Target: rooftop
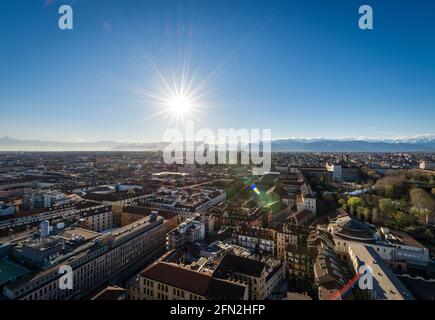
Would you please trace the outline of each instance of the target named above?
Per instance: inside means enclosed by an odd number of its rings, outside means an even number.
[[[30,272],[28,270],[5,259],[0,259],[0,286],[1,286],[9,281],[13,280],[26,274]]]
[[[385,300],[413,300],[414,298],[410,292],[406,288],[397,277],[383,261],[381,257],[377,254],[376,250],[371,247],[358,244],[352,245],[352,251],[359,261],[359,264],[364,264],[370,266],[373,272],[373,286],[378,299]]]
[[[222,280],[212,278],[211,274],[191,270],[178,265],[159,261],[146,269],[141,273],[141,277],[149,279],[191,292],[210,299],[243,299],[245,290],[245,286]]]
[[[254,277],[261,277],[263,270],[266,268],[266,264],[263,262],[230,254],[226,254],[215,271],[214,274],[215,277],[224,279],[228,279],[232,277],[233,273],[243,274],[248,275]]]

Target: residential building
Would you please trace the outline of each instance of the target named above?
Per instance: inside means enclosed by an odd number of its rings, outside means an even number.
[[[353,296],[350,292],[342,292],[347,282],[348,282],[343,269],[334,251],[333,247],[325,246],[320,246],[318,249],[318,254],[314,266],[314,281],[318,289],[318,294],[319,300],[338,300],[349,299]],[[344,297],[344,293],[349,294]]]
[[[189,218],[184,222],[179,225],[178,228],[172,231],[168,235],[168,245],[170,249],[175,249],[183,247],[186,243],[195,243],[196,241],[205,240],[205,225],[200,216],[199,215],[194,218]]]
[[[31,209],[50,208],[55,204],[66,200],[66,195],[60,192],[52,190],[40,190],[36,191],[29,191],[24,193],[23,200],[23,209]]]
[[[61,235],[54,235],[47,239],[36,240],[28,239],[25,244],[18,244],[11,255],[20,259],[26,258],[21,253],[24,245],[34,247],[33,253],[37,260],[42,262],[42,267],[38,267],[35,272],[25,275],[5,286],[3,290],[4,296],[10,299],[31,300],[50,300],[81,299],[106,283],[129,274],[137,268],[142,266],[164,250],[165,240],[165,234],[164,219],[153,215],[105,235],[85,230],[81,231],[76,229],[64,231]],[[62,275],[59,271],[64,265],[72,268],[73,290],[62,290],[59,285],[59,280]],[[35,255],[39,252],[43,255],[40,259]],[[46,252],[48,247],[51,252]]]
[[[96,209],[86,211],[80,218],[80,226],[83,228],[98,232],[102,232],[106,230],[111,229],[115,226],[113,216],[112,206],[104,206],[100,208],[94,208]]]
[[[425,170],[435,170],[435,162],[427,161],[422,161],[421,163],[420,161],[419,167],[420,169]]]
[[[190,268],[169,262],[158,261],[145,269],[140,275],[140,298],[143,300],[248,300],[248,288],[246,285],[229,280],[215,278],[209,273],[188,269]]]
[[[300,190],[300,194],[299,192],[296,196],[296,206],[298,211],[305,209],[310,211],[314,214],[316,214],[317,210],[316,201],[316,196],[309,185],[306,182],[301,185]]]
[[[289,244],[295,245],[304,244],[306,243],[306,238],[308,237],[310,229],[306,227],[294,225],[289,223],[286,223],[277,229],[276,237],[277,241],[277,257],[282,261],[286,261],[286,252],[285,254],[286,249]]]
[[[178,227],[180,222],[180,216],[176,213],[171,211],[161,210],[157,211],[148,207],[129,205],[121,208],[120,216],[121,226],[125,226],[141,219],[147,216],[153,212],[158,215],[163,217],[165,220],[165,225],[168,233],[169,232]]]
[[[292,213],[289,218],[292,224],[299,226],[308,226],[317,216],[313,211],[306,209],[301,209],[296,212]]]
[[[237,281],[246,284],[249,288],[249,300],[263,300],[270,296],[276,288],[280,285],[284,278],[284,267],[280,261],[269,260],[269,264],[261,261],[230,254],[226,254],[212,275],[216,278]]]
[[[259,228],[251,227],[247,225],[243,225],[238,227],[234,235],[235,241],[240,246],[247,248],[253,252],[259,253],[263,255],[269,255],[276,256],[276,231],[272,229]]]

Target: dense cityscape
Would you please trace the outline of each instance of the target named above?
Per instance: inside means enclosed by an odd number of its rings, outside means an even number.
[[[47,153],[0,152],[0,278],[1,300],[48,300],[81,299],[104,300],[391,300],[435,299],[435,214],[435,155],[430,153],[272,153],[272,171],[259,176],[252,175],[252,165],[210,165],[164,164],[161,152],[67,152]],[[360,270],[361,266],[371,266],[372,285],[367,288],[361,287],[359,278],[368,275]]]
[[[319,318],[421,317],[425,307],[430,315],[435,295],[435,0],[189,0],[0,0],[0,316],[27,314],[32,318],[62,317],[151,318],[177,320]],[[95,308],[93,315],[84,308]]]

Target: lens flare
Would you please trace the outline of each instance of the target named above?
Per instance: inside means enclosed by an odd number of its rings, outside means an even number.
[[[193,104],[187,97],[180,95],[176,95],[171,98],[169,102],[169,107],[172,113],[176,115],[183,115],[187,113],[192,109],[193,105]]]

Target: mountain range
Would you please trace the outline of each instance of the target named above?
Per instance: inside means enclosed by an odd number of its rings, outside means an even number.
[[[354,139],[350,138],[334,139],[319,138],[317,139],[301,139],[293,138],[272,140],[272,151],[279,152],[415,152],[419,151],[424,152],[435,152],[435,135],[425,135],[408,138],[380,139]],[[148,143],[130,143],[111,141],[81,142],[70,142],[35,140],[21,140],[8,137],[0,138],[0,151],[154,151],[161,150],[168,144],[164,142]]]

